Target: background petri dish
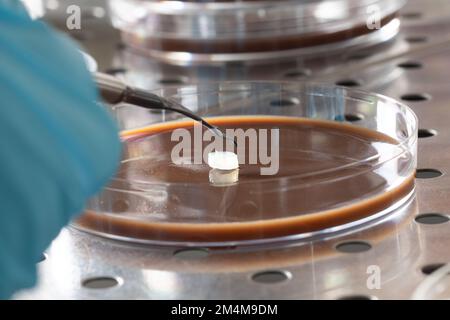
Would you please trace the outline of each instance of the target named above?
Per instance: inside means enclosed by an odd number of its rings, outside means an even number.
[[[109,0],[113,25],[121,31],[124,42],[130,46],[159,59],[174,63],[211,63],[229,61],[261,60],[324,53],[328,54],[332,51],[360,48],[381,43],[393,38],[398,32],[400,23],[396,15],[407,1],[401,0],[374,0],[280,1],[153,1],[131,0]]]
[[[226,82],[165,88],[154,92],[177,101],[200,114],[224,129],[241,129],[245,133],[255,129],[257,140],[262,129],[267,131],[268,144],[258,144],[256,164],[249,161],[250,139],[238,144],[247,160],[239,168],[239,180],[231,185],[217,186],[209,181],[209,168],[206,163],[194,164],[174,164],[172,153],[179,140],[173,139],[173,130],[181,128],[195,136],[194,129],[203,134],[202,128],[174,113],[157,113],[134,106],[126,105],[114,107],[112,111],[123,129],[122,134],[124,148],[121,167],[112,182],[97,196],[89,201],[85,214],[74,223],[76,227],[111,238],[158,244],[194,246],[222,246],[286,241],[325,235],[361,225],[386,214],[402,205],[413,193],[416,162],[417,122],[415,115],[408,107],[387,97],[334,86],[289,82]],[[261,175],[261,168],[269,168],[269,162],[260,161],[262,156],[278,155],[278,170],[275,174]],[[211,142],[204,141],[199,144],[190,139],[191,156],[202,150]],[[271,129],[278,129],[279,139],[271,141],[268,137]],[[270,165],[276,162],[274,156]]]

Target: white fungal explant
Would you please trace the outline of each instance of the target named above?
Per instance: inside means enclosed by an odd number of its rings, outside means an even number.
[[[233,184],[237,182],[239,177],[239,166],[238,157],[236,153],[230,152],[220,152],[216,151],[208,154],[208,165],[212,168],[209,173],[209,179],[212,184],[216,186],[225,186]]]
[[[234,170],[239,168],[239,163],[237,154],[233,152],[224,151],[224,152],[215,151],[208,154],[208,164],[211,168],[221,170]]]

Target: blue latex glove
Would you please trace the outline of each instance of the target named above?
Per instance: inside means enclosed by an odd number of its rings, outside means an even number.
[[[41,254],[69,220],[82,211],[85,201],[97,192],[115,171],[120,152],[120,146],[116,126],[105,110],[94,102],[97,98],[97,92],[77,47],[71,42],[42,23],[30,19],[19,1],[0,0],[0,139],[1,143],[0,180],[0,298],[8,298],[16,289],[34,286],[36,279],[36,264]]]

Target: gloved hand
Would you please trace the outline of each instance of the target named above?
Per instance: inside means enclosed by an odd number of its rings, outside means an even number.
[[[8,298],[16,289],[34,286],[36,277],[36,263],[43,252],[71,218],[82,211],[85,201],[96,193],[115,171],[120,152],[120,146],[116,126],[105,110],[95,103],[97,92],[77,47],[67,39],[52,30],[41,22],[31,20],[18,0],[0,0],[0,145],[2,149],[0,161],[0,298]]]

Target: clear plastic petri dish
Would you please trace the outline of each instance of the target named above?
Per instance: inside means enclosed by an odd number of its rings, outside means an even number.
[[[266,60],[305,55],[329,54],[334,51],[356,49],[378,44],[393,38],[398,32],[400,24],[397,13],[405,4],[406,0],[357,0],[295,1],[291,0],[277,1],[162,1],[140,0],[109,0],[113,25],[121,31],[124,42],[130,46],[164,61],[182,64],[191,63],[210,63],[227,61]]]
[[[153,92],[180,103],[206,118],[236,140],[237,147],[231,146],[239,158],[239,170],[231,172],[218,172],[231,175],[218,183],[206,159],[213,148],[225,150],[230,145],[199,125],[174,113],[154,112],[130,105],[115,106],[112,111],[122,128],[123,150],[122,163],[116,175],[102,192],[88,202],[85,213],[74,224],[77,228],[110,238],[162,245],[201,246],[253,245],[320,237],[363,225],[396,210],[413,195],[416,161],[417,119],[408,107],[387,97],[342,87],[294,82],[226,82],[165,88]]]

